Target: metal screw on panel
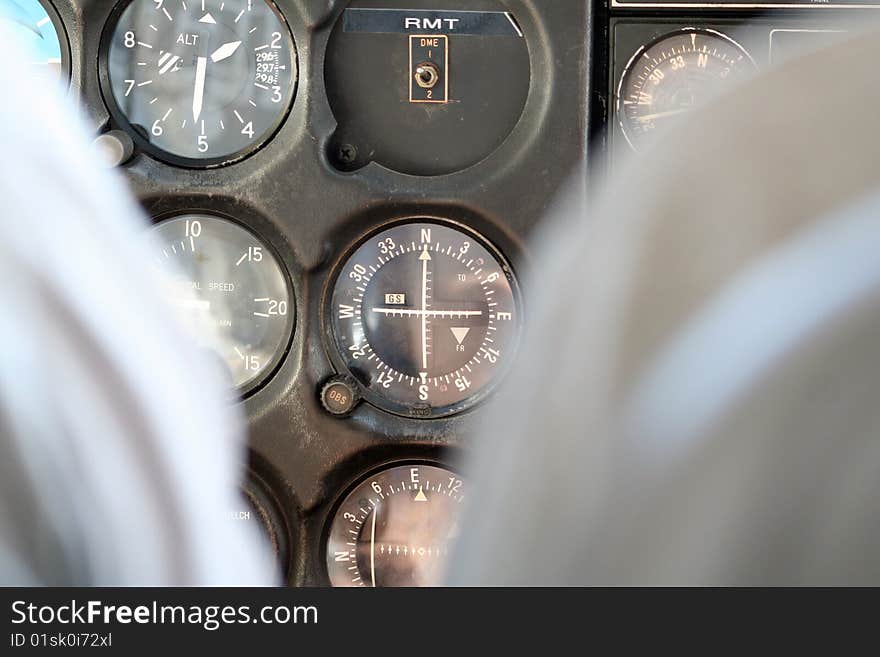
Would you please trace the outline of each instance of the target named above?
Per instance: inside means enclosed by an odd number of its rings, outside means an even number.
[[[354,145],[345,143],[339,146],[337,153],[338,160],[345,165],[351,165],[357,160],[357,149]]]
[[[102,161],[108,169],[120,166],[126,163],[134,155],[134,145],[132,139],[125,133],[119,130],[113,130],[99,136],[93,141],[93,145]]]

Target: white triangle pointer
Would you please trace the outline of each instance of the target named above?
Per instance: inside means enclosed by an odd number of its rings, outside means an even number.
[[[471,329],[467,327],[451,327],[450,329],[455,337],[458,344],[462,344]]]

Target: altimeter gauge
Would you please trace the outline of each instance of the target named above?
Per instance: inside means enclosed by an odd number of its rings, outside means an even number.
[[[336,279],[329,310],[331,335],[339,361],[360,384],[362,396],[369,402],[391,412],[412,417],[432,418],[452,414],[472,406],[491,390],[514,355],[519,332],[519,296],[513,272],[500,253],[484,240],[466,229],[425,221],[398,224],[365,240],[340,269]]]
[[[295,93],[297,78],[297,59],[291,31],[275,4],[269,0],[132,0],[121,4],[105,33],[101,63],[102,87],[112,115],[130,133],[139,147],[160,159],[182,166],[205,167],[231,163],[257,150],[272,137],[286,117]]]

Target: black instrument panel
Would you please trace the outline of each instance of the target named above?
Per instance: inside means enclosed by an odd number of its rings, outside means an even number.
[[[449,536],[422,531],[423,543],[408,543],[395,533],[401,525],[454,527],[447,516],[461,490],[454,466],[467,451],[494,390],[513,361],[529,306],[530,238],[561,188],[583,194],[590,174],[611,166],[615,147],[636,154],[667,120],[683,120],[709,93],[788,56],[842,38],[870,7],[862,2],[817,6],[804,3],[688,3],[615,0],[265,0],[26,0],[42,5],[60,37],[62,71],[96,135],[128,134],[134,151],[119,168],[161,237],[166,257],[190,273],[173,302],[189,310],[194,326],[210,326],[214,340],[204,340],[230,376],[230,395],[248,417],[250,453],[242,509],[230,510],[231,521],[255,522],[265,528],[290,585],[408,581],[437,583],[426,563],[447,549]]]
[[[129,134],[135,151],[119,168],[147,214],[154,220],[168,259],[181,262],[193,277],[180,286],[197,295],[173,299],[192,313],[194,324],[218,327],[222,340],[208,344],[230,368],[233,397],[248,417],[250,456],[243,508],[230,511],[230,519],[264,525],[291,585],[328,585],[328,533],[350,493],[373,472],[450,473],[445,481],[387,483],[421,509],[447,508],[432,496],[455,497],[461,483],[450,474],[470,443],[491,392],[514,357],[521,316],[529,307],[527,278],[532,265],[527,241],[559,190],[574,178],[576,193],[585,179],[589,23],[588,6],[579,0],[551,3],[534,0],[384,0],[205,0],[126,0],[98,3],[87,0],[51,0],[69,38],[70,94],[83,108],[94,134]],[[397,358],[393,388],[382,368],[358,370],[327,327],[338,275],[371,265],[395,275],[377,276],[370,292],[381,320],[374,335],[384,355],[408,339],[413,357]],[[352,386],[354,404],[344,413],[330,413],[320,394],[340,376]],[[433,240],[420,250],[390,249],[386,240],[400,240],[408,227],[435,227]],[[350,261],[362,245],[369,246],[376,262]],[[383,247],[400,260],[385,268]]]

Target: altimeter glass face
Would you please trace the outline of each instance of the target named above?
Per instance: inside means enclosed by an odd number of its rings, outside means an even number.
[[[286,117],[295,93],[297,78],[297,56],[289,27],[275,5],[267,0],[132,0],[111,23],[114,27],[105,38],[102,77],[105,95],[114,118],[130,131],[141,148],[161,159],[184,166],[214,166],[230,163],[254,151],[270,139]]]

